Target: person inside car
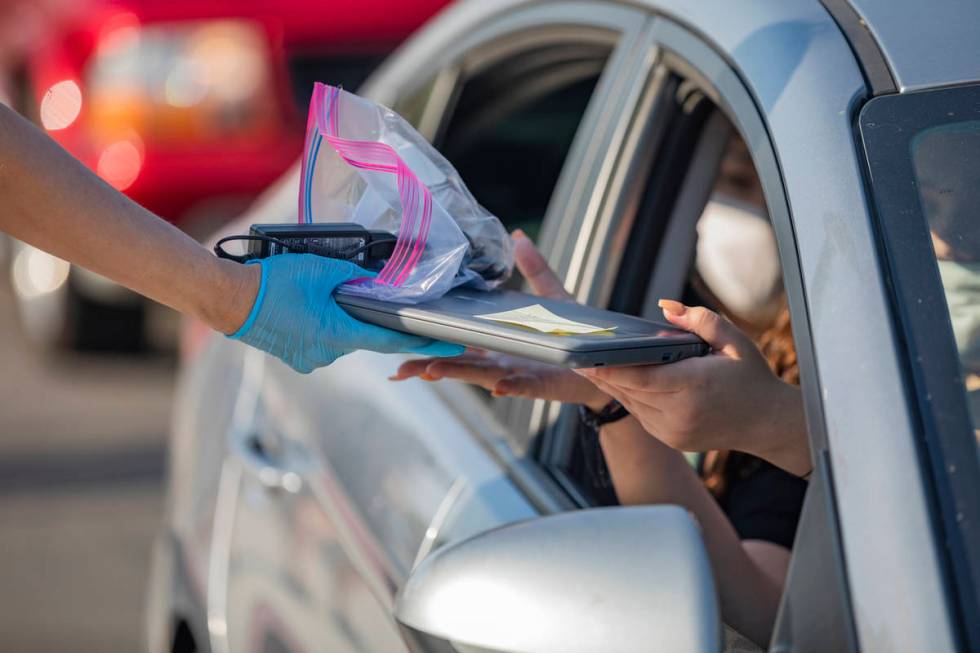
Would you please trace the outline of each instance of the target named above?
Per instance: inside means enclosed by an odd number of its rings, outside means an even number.
[[[724,315],[703,306],[690,308],[670,299],[660,302],[665,318],[676,326],[694,332],[711,345],[714,355],[665,366],[618,367],[584,370],[580,373],[621,403],[649,430],[670,446],[684,451],[733,450],[749,453],[795,475],[808,476],[812,468],[798,377],[785,369],[796,365],[777,249],[762,190],[746,145],[739,137],[733,137],[726,151],[712,198],[699,221],[693,290],[708,305],[723,309]],[[769,366],[761,365],[754,354],[758,343],[771,357]],[[774,383],[772,371],[786,379],[798,379],[793,383]],[[735,417],[741,427],[733,431],[727,427]],[[740,393],[731,393],[733,384],[742,386]]]
[[[441,356],[458,355],[464,348],[363,323],[349,316],[333,299],[334,288],[347,281],[371,275],[352,263],[308,254],[284,254],[260,260],[257,265],[243,265],[218,258],[190,237],[118,192],[15,112],[0,103],[0,194],[3,198],[0,230],[40,249],[99,274],[189,316],[196,317],[218,331],[277,356],[298,371],[306,373],[332,362],[338,357],[357,349]]]
[[[713,347],[711,355],[662,366],[645,366],[573,371],[500,354],[472,350],[455,359],[407,361],[391,379],[419,377],[430,382],[449,377],[482,386],[497,396],[516,396],[581,404],[588,415],[599,416],[598,439],[616,498],[623,505],[665,503],[683,505],[698,517],[716,576],[725,622],[761,645],[769,640],[788,566],[789,556],[807,482],[799,477],[810,472],[796,360],[775,245],[767,217],[760,212],[761,197],[733,197],[721,183],[698,224],[699,239],[691,290],[727,315],[702,307],[688,307],[670,299],[660,301],[666,318],[677,326],[697,333]],[[570,297],[528,237],[514,232],[517,265],[535,294],[556,298]],[[680,451],[705,451],[694,468]],[[740,155],[737,143],[725,161]],[[742,238],[733,244],[726,234]]]

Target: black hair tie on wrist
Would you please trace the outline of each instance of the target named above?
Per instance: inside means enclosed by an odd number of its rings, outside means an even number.
[[[621,420],[629,415],[628,410],[618,401],[614,399],[596,413],[586,406],[580,405],[579,409],[582,422],[594,430],[598,430],[601,426]]]

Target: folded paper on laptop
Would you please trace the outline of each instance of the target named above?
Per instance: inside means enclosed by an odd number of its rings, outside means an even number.
[[[599,326],[587,324],[566,319],[550,311],[539,303],[525,307],[491,314],[479,315],[474,317],[502,323],[517,325],[545,333],[556,335],[578,335],[610,332],[617,327]]]

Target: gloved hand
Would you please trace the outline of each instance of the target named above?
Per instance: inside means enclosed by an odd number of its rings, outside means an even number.
[[[334,300],[333,291],[342,283],[372,274],[352,263],[310,254],[281,254],[257,261],[262,269],[260,289],[248,318],[238,331],[229,336],[277,356],[298,372],[308,373],[319,367],[329,365],[342,355],[361,349],[385,353],[413,353],[429,356],[453,356],[463,353],[464,347],[406,334],[358,321],[345,312]]]

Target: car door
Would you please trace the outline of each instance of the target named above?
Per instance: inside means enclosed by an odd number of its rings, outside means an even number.
[[[399,359],[359,352],[309,376],[297,375],[279,362],[263,357],[261,379],[254,401],[242,403],[249,417],[229,434],[231,497],[222,515],[227,525],[226,552],[213,558],[212,637],[218,650],[360,651],[399,650],[398,631],[390,615],[394,594],[416,562],[436,545],[498,525],[570,506],[566,495],[534,461],[536,427],[534,406],[491,401],[484,393],[458,384],[389,383]],[[416,122],[453,160],[479,200],[500,214],[505,223],[533,233],[539,224],[542,244],[559,271],[569,268],[566,252],[580,244],[579,223],[588,205],[581,183],[601,191],[608,180],[602,164],[621,144],[618,115],[639,96],[620,88],[636,63],[633,49],[646,21],[645,13],[600,2],[557,3],[513,9],[468,5],[438,23],[390,64],[366,92],[411,116],[411,105],[421,106]],[[536,154],[532,163],[518,159],[522,151]]]

